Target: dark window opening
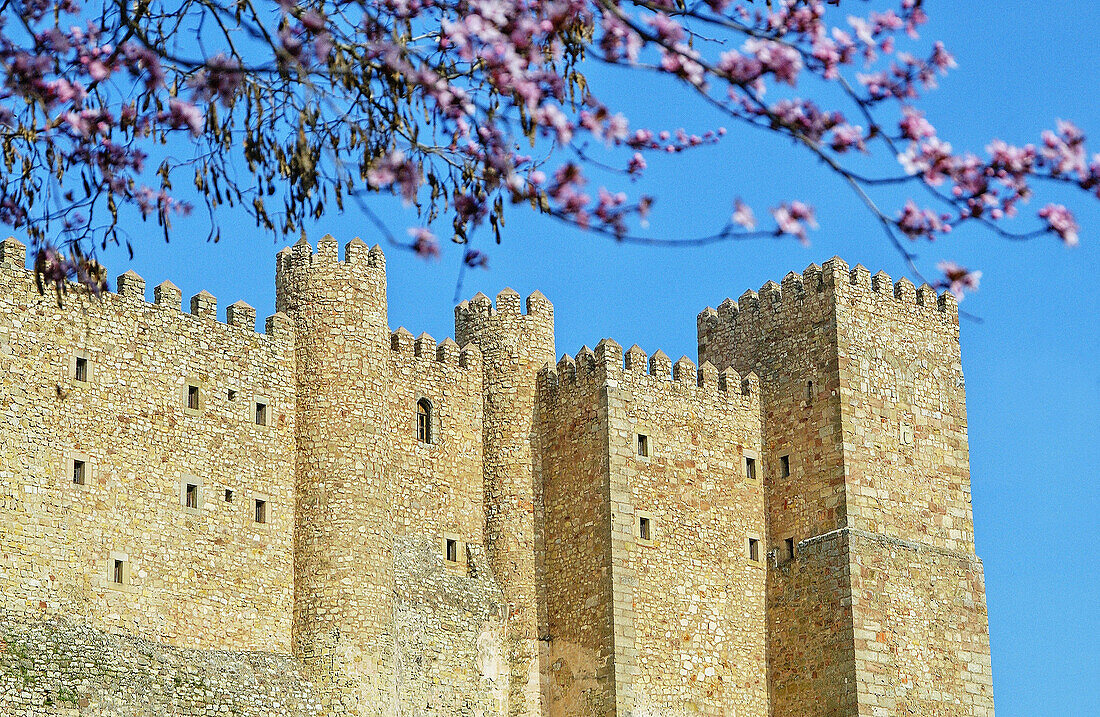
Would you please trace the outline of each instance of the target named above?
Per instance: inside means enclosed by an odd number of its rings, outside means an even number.
[[[73,460],[73,470],[72,479],[74,484],[81,485],[85,485],[86,471],[86,462],[81,460]]]
[[[748,541],[749,555],[749,559],[755,562],[759,562],[760,560],[759,540],[755,538],[749,538]]]
[[[746,457],[745,460],[746,476],[747,480],[755,481],[757,477],[756,470],[756,460],[751,457]]]
[[[260,499],[256,499],[254,502],[254,518],[256,523],[267,523],[267,501]]]
[[[88,362],[87,358],[77,356],[75,366],[75,380],[81,382],[86,382],[88,375]]]
[[[234,497],[234,491],[231,489],[225,489],[224,494],[224,498],[225,502],[232,502]]]
[[[232,402],[237,400],[238,394],[237,390],[232,389],[228,389],[227,394],[228,401]]]
[[[790,477],[790,457],[785,455],[780,457],[781,477]]]
[[[267,406],[265,403],[257,402],[255,406],[255,423],[258,425],[267,425]]]
[[[422,443],[432,443],[431,412],[431,404],[426,398],[422,398],[417,403],[416,423],[417,437],[418,441]]]
[[[639,533],[639,538],[643,540],[651,540],[651,520],[647,517],[640,517],[638,529]]]
[[[191,410],[199,410],[199,406],[200,390],[198,386],[190,385],[188,386],[187,401],[187,407]]]
[[[789,561],[794,558],[795,546],[794,537],[784,539],[784,553],[783,557],[784,561]]]
[[[448,538],[445,541],[446,560],[450,562],[458,562],[458,540]]]
[[[813,396],[813,381],[811,380],[807,382],[806,393],[806,402],[812,402]]]
[[[123,584],[124,580],[124,560],[115,559],[113,560],[112,581],[117,584]]]
[[[649,457],[648,436],[643,434],[637,434],[637,455],[644,457]]]
[[[196,509],[198,508],[198,485],[188,483],[185,487],[185,498],[184,503],[185,507]]]

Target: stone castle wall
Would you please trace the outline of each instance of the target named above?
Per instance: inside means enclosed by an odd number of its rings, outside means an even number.
[[[97,298],[70,292],[61,307],[53,293],[40,294],[24,264],[23,247],[6,241],[0,269],[0,432],[4,454],[0,470],[0,587],[7,608],[34,615],[63,615],[107,631],[124,631],[179,646],[290,653],[292,631],[295,395],[291,330],[282,316],[268,320],[268,334],[255,333],[255,312],[241,303],[230,308],[229,324],[216,321],[214,298],[204,293],[191,300],[191,313],[182,313],[180,291],[167,282],[156,288],[156,303],[145,302],[144,282],[134,275],[121,278],[122,292]],[[266,523],[255,522],[256,499],[265,501]],[[265,404],[266,426],[255,423],[256,401]],[[83,484],[74,483],[74,461],[84,461]],[[197,388],[197,410],[188,409],[188,385]],[[115,559],[122,562],[122,584],[112,582]],[[76,359],[85,360],[83,381],[77,380]],[[187,507],[187,484],[194,485],[194,507]]]
[[[625,354],[614,341],[604,340],[592,351],[585,349],[544,374],[540,402],[546,412],[541,450],[545,483],[548,587],[551,714],[767,715],[764,625],[764,518],[761,480],[746,479],[745,456],[760,456],[759,386],[754,376],[743,382],[736,373],[721,374],[709,364],[698,371],[686,357],[674,365],[659,351],[650,359],[636,346]],[[749,558],[748,539],[760,540],[755,560]]]
[[[965,401],[958,344],[958,313],[953,297],[878,274],[834,260],[753,292],[699,316],[700,353],[720,365],[751,367],[762,374],[767,442],[769,541],[777,552],[777,567],[769,577],[769,668],[773,708],[776,715],[891,712],[902,705],[920,713],[982,715],[993,712],[989,667],[973,655],[988,654],[988,633],[981,563],[974,556],[967,453]]]
[[[700,366],[605,340],[555,364],[553,307],[541,294],[478,296],[455,309],[455,342],[388,328],[385,259],[380,248],[323,237],[315,250],[305,240],[278,255],[276,313],[257,334],[253,309],[239,302],[218,322],[215,299],[203,291],[183,313],[179,290],[166,281],[146,303],[144,280],[129,272],[104,297],[40,295],[17,241],[0,242],[0,595],[0,713],[216,714],[493,715],[763,715],[993,714],[983,570],[974,550],[957,314],[952,299],[833,260],[698,315]],[[424,405],[430,413],[427,437],[417,427]]]

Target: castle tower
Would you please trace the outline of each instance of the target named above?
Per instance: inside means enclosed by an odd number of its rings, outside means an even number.
[[[699,314],[699,360],[760,374],[764,432],[765,492],[768,549],[773,560],[766,585],[769,696],[774,716],[901,714],[991,715],[993,711],[988,631],[982,566],[974,551],[967,451],[966,417],[955,298],[878,274],[834,260],[755,291]]]
[[[507,637],[511,669],[508,715],[538,715],[543,713],[540,680],[541,654],[540,627],[545,624],[545,605],[540,607],[541,581],[537,556],[542,555],[542,510],[541,481],[536,474],[536,402],[537,374],[541,367],[554,361],[553,306],[539,291],[526,298],[526,313],[521,313],[520,295],[508,288],[498,295],[495,310],[489,298],[480,293],[468,302],[463,302],[455,309],[455,332],[458,345],[475,344],[483,354],[484,378],[484,410],[483,427],[486,528],[485,532],[488,561],[508,604]]]
[[[387,469],[383,412],[389,337],[387,322],[385,259],[379,247],[370,250],[357,238],[346,245],[344,261],[338,261],[336,241],[325,235],[314,254],[305,239],[279,253],[277,265],[277,308],[291,317],[295,334],[297,405],[294,646],[296,655],[358,683],[358,714],[389,714],[393,711],[394,679],[392,621],[393,579],[393,523],[389,508],[390,480]]]

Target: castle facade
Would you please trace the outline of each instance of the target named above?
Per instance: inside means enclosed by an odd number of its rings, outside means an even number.
[[[63,303],[37,292],[22,243],[8,238],[0,248],[0,714],[423,715],[487,717],[725,715],[764,717],[994,714],[983,568],[974,551],[965,404],[955,298],[834,259],[698,314],[698,364],[606,340],[556,361],[553,306],[542,294],[477,296],[455,308],[455,340],[389,330],[383,251],[324,237],[315,250],[304,241],[277,254],[277,310],[258,334],[254,309],[239,301],[219,321],[215,297],[200,292],[181,312],[181,292],[166,281],[146,300],[145,281],[130,271],[102,298],[71,292]]]

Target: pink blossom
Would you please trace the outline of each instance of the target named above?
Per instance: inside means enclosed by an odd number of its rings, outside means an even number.
[[[946,281],[940,284],[953,293],[957,300],[962,301],[967,291],[977,291],[982,274],[982,271],[972,271],[951,261],[942,261],[937,264],[940,271],[944,274]]]
[[[740,199],[736,199],[734,205],[734,212],[730,219],[735,224],[750,231],[756,228],[756,218],[751,208]]]
[[[187,127],[193,136],[199,136],[203,130],[204,118],[202,112],[193,104],[173,98],[169,103],[168,121],[174,127]]]
[[[1066,246],[1076,246],[1079,242],[1078,232],[1079,228],[1073,215],[1064,205],[1056,204],[1048,204],[1038,211],[1038,217],[1047,220],[1048,230],[1058,235]]]
[[[903,117],[899,124],[903,137],[911,140],[918,141],[922,139],[933,137],[936,133],[934,128],[924,117],[922,113],[915,109],[910,107],[905,107],[903,110]]]
[[[422,258],[438,258],[440,254],[440,249],[438,241],[431,231],[424,227],[413,227],[408,230],[409,235],[413,237],[414,241],[411,247],[416,254]]]
[[[776,222],[778,234],[789,234],[798,238],[802,244],[808,244],[807,227],[816,229],[817,225],[813,208],[797,200],[782,204],[771,211]]]
[[[934,240],[936,233],[947,233],[951,231],[951,225],[947,222],[948,216],[940,216],[928,209],[920,209],[912,200],[908,200],[899,214],[896,223],[899,229],[911,239],[925,238]]]

